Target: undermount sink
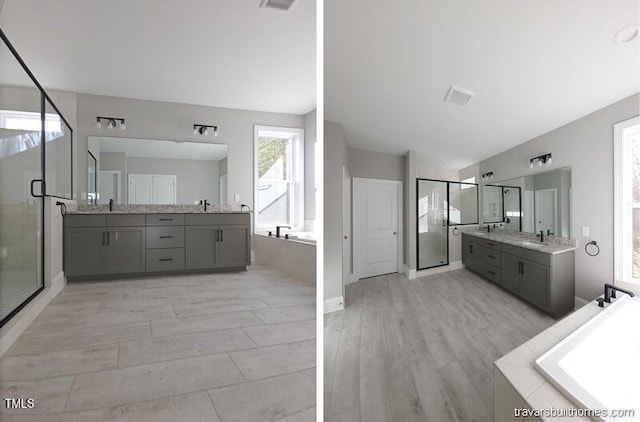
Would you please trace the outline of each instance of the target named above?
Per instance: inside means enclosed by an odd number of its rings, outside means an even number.
[[[546,244],[541,242],[523,241],[524,242],[520,242],[521,245],[526,246],[545,246]]]

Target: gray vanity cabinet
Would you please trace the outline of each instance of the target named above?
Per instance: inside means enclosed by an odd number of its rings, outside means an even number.
[[[65,274],[69,276],[77,276],[100,275],[107,273],[106,256],[105,250],[106,242],[106,233],[103,227],[74,227],[65,229],[64,234]]]
[[[185,235],[186,257],[186,269],[212,269],[218,267],[219,230],[218,226],[187,226]]]
[[[250,264],[250,253],[249,244],[250,234],[248,225],[219,225],[215,226],[186,226],[186,269],[208,269],[228,267],[242,267]]]
[[[145,227],[108,227],[107,232],[106,259],[107,273],[111,274],[130,273],[145,272],[145,257],[146,253],[145,244]]]
[[[250,261],[250,248],[249,243],[250,235],[248,225],[226,225],[219,227],[220,231],[220,239],[218,251],[218,262],[220,267],[237,267],[249,265]]]
[[[70,277],[85,276],[97,276],[111,274],[145,272],[145,232],[144,227],[71,227],[65,229],[64,235],[65,253],[65,274]]]
[[[574,307],[575,283],[574,254],[572,250],[554,254],[545,253],[509,244],[469,235],[463,233],[462,249],[462,259],[465,266],[553,316],[558,318],[572,311]]]

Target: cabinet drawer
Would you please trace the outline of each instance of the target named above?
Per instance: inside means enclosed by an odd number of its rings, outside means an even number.
[[[180,248],[185,246],[184,237],[184,226],[168,226],[166,227],[146,227],[146,245],[147,249],[164,248]]]
[[[121,214],[117,215],[106,215],[107,226],[114,227],[126,227],[145,226],[145,216],[142,214]]]
[[[232,213],[206,214],[186,214],[186,225],[225,225],[229,224],[240,225],[244,224],[249,225],[250,223],[250,213]]]
[[[106,215],[101,214],[99,215],[91,215],[69,214],[64,215],[64,227],[106,227]]]
[[[171,248],[169,249],[152,249],[146,251],[146,266],[147,272],[155,272],[168,271],[185,270],[185,248]]]
[[[184,225],[185,221],[185,214],[147,214],[146,217],[146,226],[171,226]]]
[[[482,267],[482,275],[491,281],[497,284],[501,284],[501,269],[491,264],[485,263]]]
[[[527,260],[543,265],[550,266],[551,262],[551,257],[552,255],[544,253],[511,245],[503,244],[503,251],[522,259]]]
[[[501,264],[501,252],[487,247],[482,247],[482,260],[486,263],[494,266],[499,268]]]

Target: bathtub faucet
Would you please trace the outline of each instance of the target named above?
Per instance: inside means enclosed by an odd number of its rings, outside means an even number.
[[[630,297],[634,297],[634,293],[630,291],[620,288],[608,283],[605,283],[604,295],[604,299],[599,298],[598,302],[600,307],[604,307],[604,302],[611,303],[611,298],[616,298],[616,291],[620,291],[620,292],[628,294]]]
[[[291,227],[289,226],[276,226],[276,238],[280,238],[280,229],[283,228],[291,229]]]

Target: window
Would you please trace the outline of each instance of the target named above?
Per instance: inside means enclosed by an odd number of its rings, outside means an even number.
[[[616,280],[640,284],[640,116],[614,125],[615,187],[615,272]]]
[[[41,128],[41,115],[37,112],[11,111],[7,110],[0,110],[0,127],[5,129],[20,130],[40,132]],[[46,113],[45,116],[45,131],[47,132],[62,133],[62,124],[59,116],[54,114]]]
[[[303,160],[304,130],[296,129],[260,126],[255,126],[255,212],[256,228],[273,228],[279,224],[301,229],[304,224],[303,209],[304,204],[303,181]]]

